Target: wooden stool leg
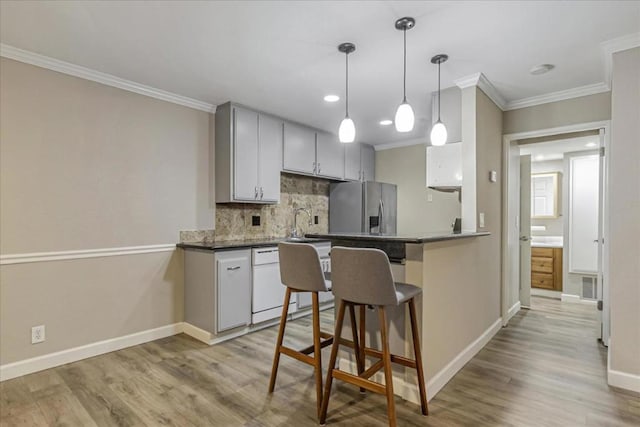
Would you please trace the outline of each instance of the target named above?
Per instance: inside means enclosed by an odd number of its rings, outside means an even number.
[[[291,295],[291,290],[287,287],[285,295],[284,302],[276,345],[269,387],[269,393],[273,393],[275,386],[276,379],[279,363],[280,354],[283,341],[289,304]]]
[[[409,300],[410,317],[415,359],[416,363],[417,377],[419,389],[422,414],[424,415],[428,415],[428,407],[422,359],[419,341],[419,336],[415,303],[415,299],[413,298]]]
[[[360,316],[359,335],[360,343],[359,347],[360,353],[360,357],[362,361],[362,366],[364,367],[366,363],[365,349],[366,347],[366,306],[361,304],[359,311]],[[361,392],[365,392],[362,390],[361,388]]]
[[[362,352],[360,349],[360,344],[359,344],[357,328],[355,312],[355,306],[349,303],[349,308],[350,320],[352,332],[354,346],[354,350],[356,361],[358,376],[364,372],[364,360],[362,357]],[[365,391],[364,388],[360,388],[361,393]]]
[[[319,303],[318,292],[312,292],[313,329],[314,351],[314,357],[315,367],[314,365],[316,383],[317,405],[317,415],[320,416],[323,394],[322,393],[322,367],[320,327],[320,322]]]
[[[341,299],[336,321],[334,337],[329,365],[328,368],[327,378],[325,382],[325,388],[319,420],[320,424],[325,425],[329,401],[334,369],[341,338],[341,334],[345,311],[345,302]]]
[[[397,426],[393,385],[393,381],[391,360],[391,356],[389,348],[388,334],[386,320],[386,315],[384,306],[379,306],[378,308],[381,334],[381,341],[383,353],[385,383],[387,402],[387,407],[389,426],[393,427]]]

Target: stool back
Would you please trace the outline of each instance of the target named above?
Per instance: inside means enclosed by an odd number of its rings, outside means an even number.
[[[337,298],[356,303],[378,306],[389,305],[398,305],[398,299],[389,261],[386,253],[378,249],[363,248],[331,247],[331,267],[332,291]]]
[[[327,291],[328,287],[325,281],[318,252],[313,245],[304,243],[297,243],[281,242],[278,246],[279,250],[280,272],[282,284],[290,288],[305,291]]]

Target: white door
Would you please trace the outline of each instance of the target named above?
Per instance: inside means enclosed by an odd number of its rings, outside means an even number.
[[[520,298],[521,306],[530,307],[531,283],[531,155],[520,156],[520,236],[519,240],[520,266]]]
[[[599,176],[600,158],[598,154],[579,156],[571,156],[569,163],[570,182],[569,199],[569,269],[569,273],[598,274],[599,240],[599,194],[600,181]]]
[[[512,142],[508,148],[506,162],[508,165],[508,175],[505,181],[507,185],[505,189],[506,195],[504,230],[504,234],[506,237],[504,253],[505,253],[505,260],[503,271],[505,284],[502,299],[502,310],[503,325],[507,324],[509,316],[509,310],[520,300],[520,243],[519,239],[520,235],[520,149],[516,142]]]
[[[597,297],[599,301],[602,301],[601,328],[602,333],[601,337],[604,345],[608,347],[609,337],[609,298],[607,276],[605,269],[607,265],[605,261],[608,247],[608,240],[605,235],[606,230],[605,225],[607,221],[605,208],[607,194],[605,194],[606,184],[606,165],[605,130],[600,128],[599,133],[600,140],[599,177],[599,213],[598,236],[598,274],[597,278],[598,286],[598,293]]]

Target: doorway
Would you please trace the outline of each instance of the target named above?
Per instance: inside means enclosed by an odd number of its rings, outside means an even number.
[[[607,230],[606,171],[609,122],[600,122],[504,136],[505,179],[503,186],[505,201],[503,208],[503,301],[502,308],[504,325],[522,307],[532,307],[531,294],[546,297],[592,305],[594,310],[600,309],[601,337],[604,344],[608,344],[609,330],[608,282],[608,255],[604,237]]]

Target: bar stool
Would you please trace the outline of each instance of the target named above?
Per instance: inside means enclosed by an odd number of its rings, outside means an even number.
[[[373,392],[386,395],[389,426],[397,426],[394,397],[392,373],[392,362],[408,367],[416,369],[422,414],[428,416],[428,408],[421,353],[419,342],[415,304],[414,298],[422,293],[422,289],[412,285],[394,282],[388,257],[383,251],[376,249],[333,247],[331,251],[332,277],[332,291],[340,303],[337,315],[334,338],[325,387],[323,402],[320,415],[320,424],[325,424],[333,377]],[[386,311],[386,307],[397,306],[405,303],[409,306],[415,360],[390,354]],[[346,306],[353,310],[354,306],[360,306],[360,345],[355,347],[358,376],[335,368],[338,351],[340,344],[352,346],[341,338],[341,334]],[[382,351],[365,347],[365,306],[376,306],[379,316]],[[381,369],[384,369],[385,385],[381,384],[368,379]],[[364,355],[380,359],[364,371]]]
[[[322,372],[321,349],[332,344],[334,335],[320,331],[320,320],[318,292],[331,291],[331,282],[325,279],[318,253],[314,245],[302,243],[289,243],[283,242],[278,245],[279,253],[281,281],[287,287],[283,306],[269,386],[269,394],[274,391],[279,363],[280,353],[313,366],[315,375],[317,400],[317,414],[319,417],[322,401]],[[283,345],[283,341],[287,318],[291,292],[312,292],[313,334],[313,345],[300,350],[295,350]],[[352,308],[351,317],[355,343],[357,343],[357,335],[355,323],[355,312]],[[313,352],[313,357],[309,356]]]

